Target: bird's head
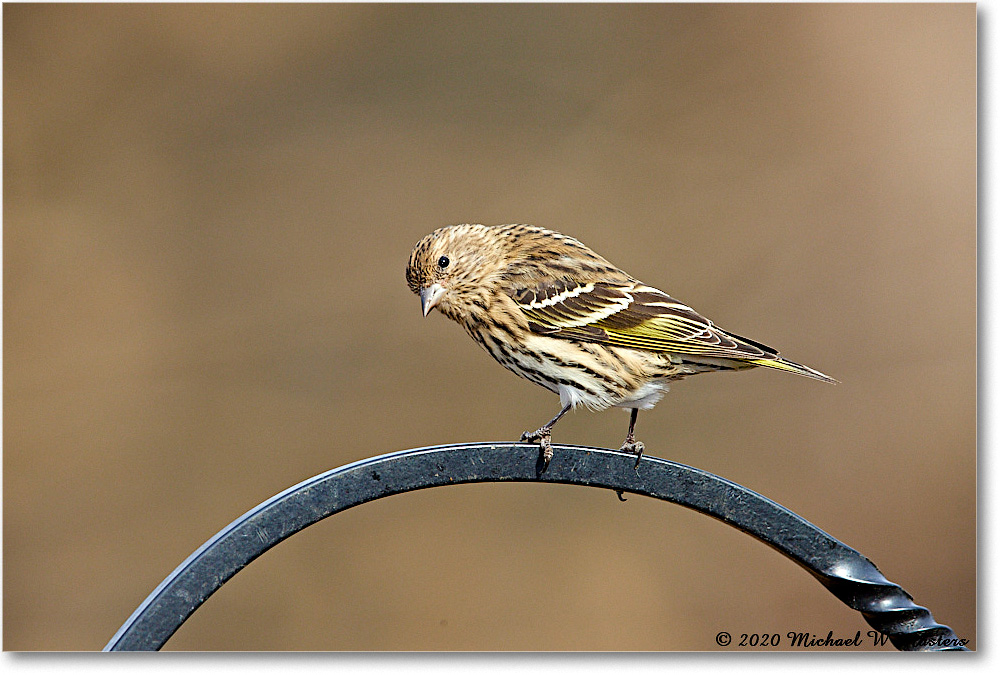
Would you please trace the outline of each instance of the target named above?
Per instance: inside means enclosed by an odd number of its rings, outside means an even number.
[[[476,224],[464,224],[440,228],[419,241],[411,253],[406,272],[407,283],[412,291],[420,296],[424,317],[435,307],[447,316],[457,321],[463,321],[477,304],[487,301],[498,272],[503,268],[505,261],[503,241],[493,228]]]

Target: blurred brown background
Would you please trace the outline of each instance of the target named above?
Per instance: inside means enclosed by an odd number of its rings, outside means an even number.
[[[98,650],[159,581],[205,540],[249,508],[302,479],[360,458],[423,445],[514,438],[555,414],[557,397],[500,369],[458,327],[437,314],[424,319],[402,275],[409,250],[422,235],[446,223],[527,221],[573,234],[645,282],[659,286],[730,328],[842,380],[836,387],[772,371],[703,376],[679,384],[637,427],[649,453],[709,469],[784,504],[863,553],[975,647],[976,626],[976,17],[974,5],[380,6],[4,6],[4,649]],[[853,633],[868,626],[792,562],[728,526],[663,502],[568,486],[492,484],[425,491],[378,501],[326,520],[270,551],[215,594],[170,641],[168,649],[435,650],[713,650],[717,631]],[[578,411],[557,426],[556,441],[617,447],[628,423],[625,413]]]

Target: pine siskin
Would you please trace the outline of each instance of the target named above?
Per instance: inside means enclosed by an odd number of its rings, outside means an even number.
[[[652,408],[668,389],[668,382],[703,372],[746,369],[762,365],[833,383],[832,377],[780,357],[775,349],[717,328],[711,321],[656,288],[642,284],[575,239],[548,229],[520,224],[490,226],[466,224],[440,228],[418,242],[411,254],[406,273],[409,288],[420,297],[424,317],[435,308],[456,322],[499,363],[516,374],[558,394],[562,408],[554,418],[534,432],[524,432],[521,441],[539,442],[544,470],[552,456],[551,428],[565,413],[580,403],[593,411],[615,406],[631,409],[629,429],[621,450],[637,454],[637,467],[645,446],[633,436],[638,411]]]

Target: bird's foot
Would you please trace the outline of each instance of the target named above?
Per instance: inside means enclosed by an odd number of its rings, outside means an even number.
[[[637,455],[635,466],[637,469],[644,451],[644,444],[639,441],[635,441],[634,438],[627,438],[619,450],[622,452],[631,453]]]
[[[521,442],[538,443],[540,448],[540,462],[541,464],[540,473],[544,473],[547,469],[550,462],[553,456],[553,451],[551,445],[551,429],[544,427],[532,432],[526,431],[521,436]]]

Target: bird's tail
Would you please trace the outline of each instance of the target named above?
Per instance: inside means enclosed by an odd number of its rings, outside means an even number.
[[[777,356],[773,358],[752,359],[747,361],[755,365],[777,369],[786,371],[825,382],[836,384],[839,383],[836,379],[830,377],[818,371],[808,367]]]

